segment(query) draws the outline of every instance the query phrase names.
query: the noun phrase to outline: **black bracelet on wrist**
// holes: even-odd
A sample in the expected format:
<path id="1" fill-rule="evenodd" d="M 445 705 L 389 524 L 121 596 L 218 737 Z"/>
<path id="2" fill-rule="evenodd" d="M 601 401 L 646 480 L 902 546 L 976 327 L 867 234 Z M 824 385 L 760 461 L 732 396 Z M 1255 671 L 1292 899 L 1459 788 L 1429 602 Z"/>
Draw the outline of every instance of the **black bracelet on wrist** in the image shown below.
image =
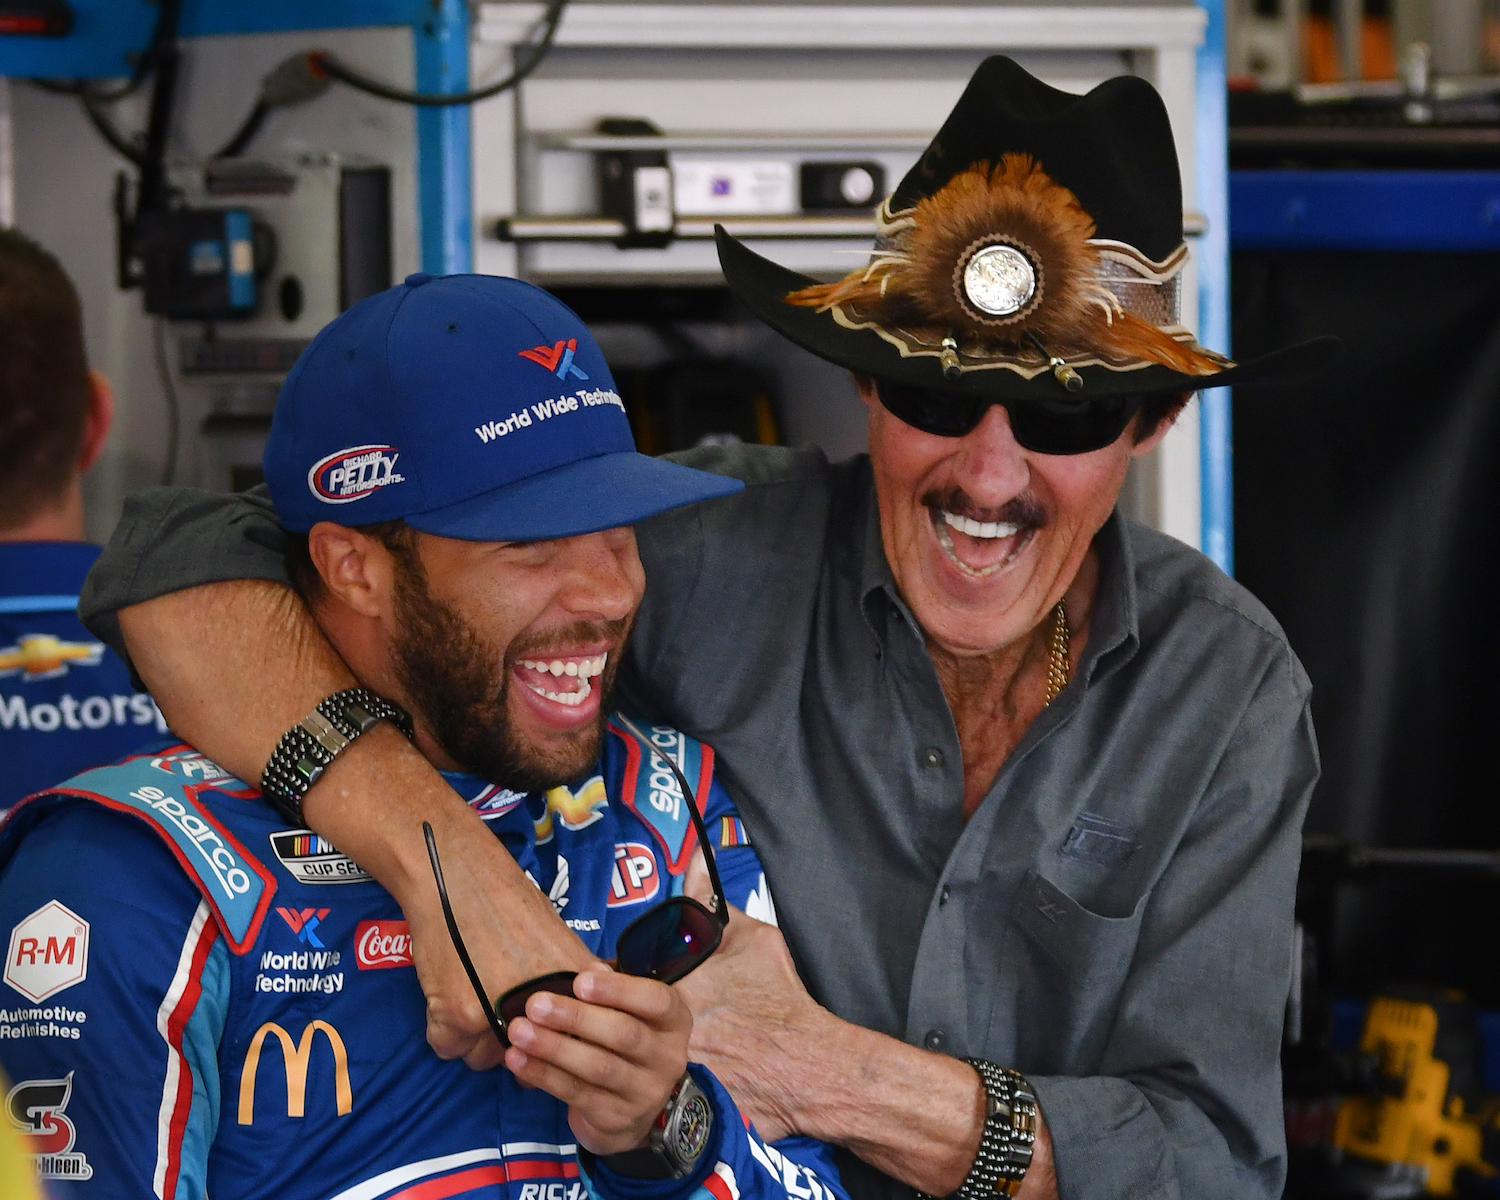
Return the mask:
<path id="1" fill-rule="evenodd" d="M 411 719 L 404 710 L 363 687 L 342 690 L 323 699 L 316 708 L 281 737 L 259 781 L 263 795 L 283 818 L 296 827 L 305 825 L 301 804 L 306 793 L 342 750 L 382 719 L 391 721 L 409 740 L 412 735 Z"/>
<path id="2" fill-rule="evenodd" d="M 1012 1197 L 1018 1192 L 1031 1161 L 1037 1128 L 1037 1102 L 1029 1084 L 1019 1073 L 979 1058 L 964 1058 L 978 1074 L 986 1096 L 986 1115 L 975 1159 L 965 1179 L 953 1196 L 960 1200 L 990 1200 L 997 1195 Z M 935 1199 L 918 1192 L 927 1200 Z"/>

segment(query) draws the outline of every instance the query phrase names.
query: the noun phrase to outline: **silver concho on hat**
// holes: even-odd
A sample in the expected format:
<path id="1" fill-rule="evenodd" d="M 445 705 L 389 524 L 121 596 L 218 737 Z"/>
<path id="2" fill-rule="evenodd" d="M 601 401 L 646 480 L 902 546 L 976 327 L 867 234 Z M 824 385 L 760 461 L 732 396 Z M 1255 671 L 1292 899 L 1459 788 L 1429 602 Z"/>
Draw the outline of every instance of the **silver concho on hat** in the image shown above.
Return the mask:
<path id="1" fill-rule="evenodd" d="M 992 241 L 969 249 L 960 258 L 954 281 L 960 299 L 976 318 L 987 323 L 1006 323 L 1031 309 L 1039 298 L 1039 272 L 1032 258 L 1021 248 L 1007 241 Z"/>

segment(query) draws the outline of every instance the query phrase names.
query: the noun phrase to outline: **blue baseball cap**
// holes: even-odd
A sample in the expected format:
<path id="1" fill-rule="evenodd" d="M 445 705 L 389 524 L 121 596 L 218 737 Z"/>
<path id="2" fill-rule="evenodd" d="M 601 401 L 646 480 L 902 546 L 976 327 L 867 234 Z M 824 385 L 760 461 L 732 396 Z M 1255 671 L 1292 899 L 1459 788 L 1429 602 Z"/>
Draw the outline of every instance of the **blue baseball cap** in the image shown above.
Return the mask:
<path id="1" fill-rule="evenodd" d="M 472 541 L 529 541 L 571 536 L 626 525 L 676 507 L 742 490 L 741 482 L 639 454 L 635 448 L 627 416 L 602 354 L 578 316 L 544 290 L 516 279 L 484 275 L 416 276 L 358 303 L 321 330 L 297 361 L 281 389 L 263 459 L 266 479 L 284 528 L 301 533 L 322 519 L 355 526 L 400 518 L 423 532 Z"/>

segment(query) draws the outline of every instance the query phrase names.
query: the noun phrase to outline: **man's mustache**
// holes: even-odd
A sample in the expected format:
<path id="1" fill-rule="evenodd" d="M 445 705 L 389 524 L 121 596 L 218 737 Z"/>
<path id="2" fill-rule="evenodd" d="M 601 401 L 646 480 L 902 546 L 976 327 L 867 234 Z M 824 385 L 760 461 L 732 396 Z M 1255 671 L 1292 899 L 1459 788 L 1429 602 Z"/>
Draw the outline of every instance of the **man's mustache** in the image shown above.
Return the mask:
<path id="1" fill-rule="evenodd" d="M 523 659 L 541 658 L 551 651 L 573 650 L 580 646 L 608 643 L 612 646 L 612 655 L 622 648 L 633 621 L 633 615 L 628 617 L 598 622 L 583 621 L 513 640 L 507 651 L 507 661 L 512 664 Z"/>
<path id="2" fill-rule="evenodd" d="M 1024 492 L 996 508 L 979 505 L 959 486 L 929 491 L 920 498 L 926 507 L 945 510 L 981 523 L 1002 523 L 1016 525 L 1022 529 L 1039 528 L 1046 523 L 1046 511 L 1030 493 Z"/>

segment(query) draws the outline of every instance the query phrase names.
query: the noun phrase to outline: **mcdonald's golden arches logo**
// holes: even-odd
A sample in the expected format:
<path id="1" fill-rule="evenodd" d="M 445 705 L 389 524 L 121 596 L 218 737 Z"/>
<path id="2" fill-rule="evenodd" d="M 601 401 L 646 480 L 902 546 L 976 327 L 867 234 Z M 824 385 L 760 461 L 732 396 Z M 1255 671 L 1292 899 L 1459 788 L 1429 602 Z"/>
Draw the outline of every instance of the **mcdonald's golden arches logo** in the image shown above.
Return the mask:
<path id="1" fill-rule="evenodd" d="M 341 1117 L 352 1110 L 352 1097 L 346 1048 L 337 1030 L 327 1022 L 317 1018 L 305 1026 L 299 1042 L 295 1043 L 286 1030 L 275 1022 L 265 1022 L 254 1034 L 245 1058 L 239 1093 L 238 1121 L 240 1125 L 253 1125 L 256 1079 L 262 1050 L 268 1035 L 274 1035 L 281 1045 L 285 1074 L 288 1117 L 304 1117 L 307 1074 L 315 1035 L 319 1030 L 324 1034 L 334 1057 L 336 1113 Z"/>

